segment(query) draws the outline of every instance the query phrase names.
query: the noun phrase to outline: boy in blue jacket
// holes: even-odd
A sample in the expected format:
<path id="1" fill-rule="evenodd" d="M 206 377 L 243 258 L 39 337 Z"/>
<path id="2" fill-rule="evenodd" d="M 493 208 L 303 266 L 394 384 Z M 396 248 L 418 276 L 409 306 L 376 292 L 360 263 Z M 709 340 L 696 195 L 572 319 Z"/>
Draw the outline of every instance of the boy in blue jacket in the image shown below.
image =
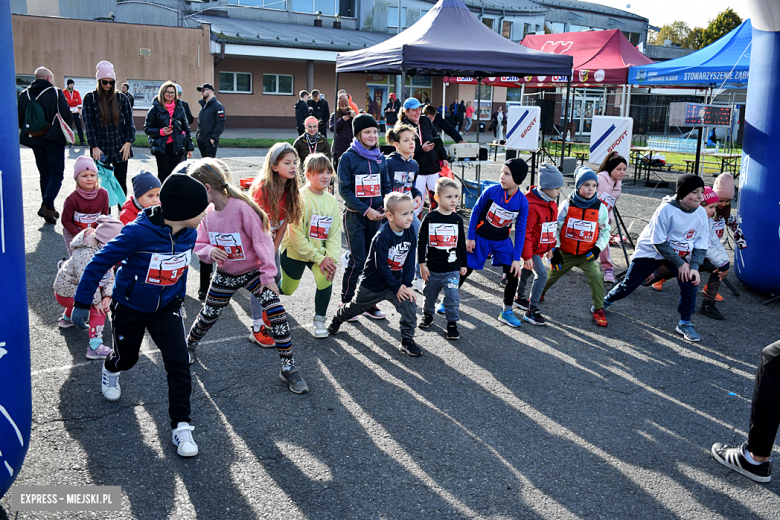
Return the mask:
<path id="1" fill-rule="evenodd" d="M 189 457 L 197 455 L 198 449 L 192 437 L 190 419 L 191 376 L 181 308 L 185 295 L 188 268 L 197 236 L 196 228 L 204 216 L 209 203 L 206 189 L 200 182 L 184 174 L 172 174 L 163 183 L 160 194 L 161 205 L 145 209 L 136 220 L 124 227 L 121 234 L 104 246 L 87 265 L 77 288 L 72 320 L 77 327 L 85 329 L 93 295 L 104 274 L 121 261 L 116 277 L 110 307 L 112 315 L 113 351 L 106 359 L 102 371 L 102 393 L 107 400 L 116 402 L 120 397 L 119 375 L 136 364 L 144 334 L 147 329 L 161 352 L 169 385 L 169 409 L 174 443 L 180 456 Z"/>
<path id="2" fill-rule="evenodd" d="M 390 301 L 401 315 L 400 321 L 402 341 L 399 347 L 402 352 L 414 357 L 420 356 L 423 352 L 414 340 L 416 321 L 416 297 L 411 285 L 414 272 L 416 242 L 417 238 L 411 227 L 413 217 L 413 201 L 409 195 L 393 191 L 385 197 L 384 205 L 388 222 L 382 225 L 379 231 L 371 241 L 369 253 L 354 296 L 351 301 L 340 307 L 328 326 L 329 335 L 337 334 L 342 323 L 358 315 L 382 301 Z"/>

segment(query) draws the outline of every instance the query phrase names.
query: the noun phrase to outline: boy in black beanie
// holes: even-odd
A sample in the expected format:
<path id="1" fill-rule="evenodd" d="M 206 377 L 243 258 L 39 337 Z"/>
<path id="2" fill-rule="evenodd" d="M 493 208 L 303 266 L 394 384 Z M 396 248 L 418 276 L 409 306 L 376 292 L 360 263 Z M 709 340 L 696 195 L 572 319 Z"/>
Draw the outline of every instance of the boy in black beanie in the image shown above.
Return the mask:
<path id="1" fill-rule="evenodd" d="M 131 369 L 138 360 L 144 334 L 147 329 L 162 354 L 169 387 L 169 411 L 174 442 L 181 457 L 197 456 L 198 448 L 192 437 L 190 422 L 191 380 L 184 325 L 182 321 L 181 306 L 185 298 L 187 272 L 197 235 L 196 228 L 204 216 L 209 203 L 206 189 L 200 182 L 184 174 L 172 174 L 163 182 L 160 194 L 161 205 L 144 209 L 137 219 L 124 227 L 119 235 L 100 250 L 87 265 L 77 288 L 72 320 L 78 328 L 87 328 L 86 322 L 94 293 L 106 272 L 121 261 L 122 265 L 117 273 L 110 307 L 112 316 L 113 352 L 106 358 L 102 373 L 102 393 L 108 401 L 120 399 L 121 391 L 118 381 L 121 372 Z"/>

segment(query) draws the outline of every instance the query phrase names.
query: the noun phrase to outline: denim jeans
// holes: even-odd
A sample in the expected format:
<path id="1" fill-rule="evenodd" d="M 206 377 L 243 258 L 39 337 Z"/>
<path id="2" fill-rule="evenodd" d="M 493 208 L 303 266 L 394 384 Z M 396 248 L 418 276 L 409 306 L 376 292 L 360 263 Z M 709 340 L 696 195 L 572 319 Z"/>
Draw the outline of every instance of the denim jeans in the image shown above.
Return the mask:
<path id="1" fill-rule="evenodd" d="M 527 282 L 533 273 L 535 276 L 531 288 L 530 299 L 530 307 L 537 308 L 546 283 L 548 278 L 547 269 L 541 256 L 539 255 L 532 255 L 533 270 L 522 269 L 517 294 L 518 298 L 523 298 L 526 290 Z"/>
<path id="2" fill-rule="evenodd" d="M 425 298 L 424 308 L 424 312 L 434 316 L 438 295 L 443 289 L 444 295 L 444 304 L 446 317 L 448 322 L 455 322 L 459 321 L 459 291 L 458 293 L 460 275 L 459 271 L 451 271 L 443 273 L 430 272 L 428 281 L 425 284 L 423 293 Z"/>

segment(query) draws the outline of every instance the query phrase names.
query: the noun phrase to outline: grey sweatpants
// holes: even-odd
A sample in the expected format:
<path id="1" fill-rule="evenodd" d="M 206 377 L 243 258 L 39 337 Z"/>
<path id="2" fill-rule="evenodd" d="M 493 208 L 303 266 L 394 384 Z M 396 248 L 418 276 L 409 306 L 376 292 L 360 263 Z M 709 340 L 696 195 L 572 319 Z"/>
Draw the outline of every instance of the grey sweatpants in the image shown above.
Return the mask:
<path id="1" fill-rule="evenodd" d="M 425 284 L 423 293 L 425 297 L 424 312 L 433 316 L 438 296 L 443 288 L 444 296 L 444 303 L 446 318 L 448 322 L 455 322 L 459 321 L 459 291 L 458 293 L 460 274 L 459 270 L 443 273 L 430 272 L 428 281 Z"/>
<path id="2" fill-rule="evenodd" d="M 359 284 L 351 301 L 340 307 L 336 313 L 334 321 L 341 323 L 361 314 L 373 306 L 382 301 L 388 301 L 394 305 L 396 309 L 400 314 L 400 323 L 401 335 L 403 339 L 414 339 L 416 323 L 416 314 L 417 308 L 415 303 L 409 300 L 399 301 L 397 295 L 392 289 L 388 288 L 380 292 L 374 292 L 364 287 L 363 284 Z"/>
<path id="3" fill-rule="evenodd" d="M 531 286 L 529 301 L 531 307 L 538 308 L 540 298 L 548 278 L 547 269 L 540 255 L 532 255 L 533 269 L 531 270 L 522 269 L 518 286 L 517 297 L 524 298 L 528 281 L 533 273 L 534 280 Z"/>

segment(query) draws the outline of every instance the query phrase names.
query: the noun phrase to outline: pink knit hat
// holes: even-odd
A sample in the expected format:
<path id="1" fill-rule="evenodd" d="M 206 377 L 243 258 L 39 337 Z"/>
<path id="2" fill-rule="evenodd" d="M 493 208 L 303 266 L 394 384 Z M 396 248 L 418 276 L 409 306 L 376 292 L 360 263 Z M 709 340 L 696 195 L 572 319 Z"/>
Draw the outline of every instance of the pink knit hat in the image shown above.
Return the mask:
<path id="1" fill-rule="evenodd" d="M 96 67 L 96 80 L 107 79 L 111 79 L 116 80 L 116 74 L 115 76 L 114 66 L 110 62 L 106 61 L 100 61 Z"/>
<path id="2" fill-rule="evenodd" d="M 94 161 L 91 157 L 85 155 L 77 158 L 74 165 L 74 180 L 78 178 L 78 174 L 86 170 L 91 170 L 97 174 L 97 169 L 96 165 Z"/>
<path id="3" fill-rule="evenodd" d="M 123 223 L 120 221 L 108 215 L 101 215 L 97 220 L 97 227 L 95 230 L 95 237 L 100 243 L 104 245 L 110 241 L 120 233 L 123 227 Z"/>
<path id="4" fill-rule="evenodd" d="M 735 195 L 735 181 L 732 175 L 728 173 L 723 173 L 717 177 L 712 188 L 718 195 L 720 199 L 733 199 Z"/>
<path id="5" fill-rule="evenodd" d="M 705 187 L 704 191 L 703 196 L 702 206 L 707 206 L 717 204 L 719 200 L 718 196 L 713 189 L 709 187 Z"/>

